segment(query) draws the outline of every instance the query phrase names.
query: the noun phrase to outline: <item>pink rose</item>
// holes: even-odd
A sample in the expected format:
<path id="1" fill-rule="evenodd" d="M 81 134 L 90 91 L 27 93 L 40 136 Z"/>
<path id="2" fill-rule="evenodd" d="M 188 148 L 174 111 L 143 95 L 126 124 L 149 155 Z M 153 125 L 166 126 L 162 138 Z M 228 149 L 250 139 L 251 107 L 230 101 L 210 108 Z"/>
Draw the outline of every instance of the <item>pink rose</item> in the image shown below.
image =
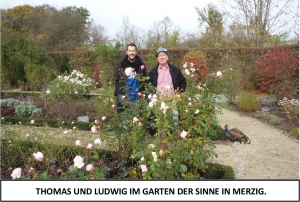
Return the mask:
<path id="1" fill-rule="evenodd" d="M 86 171 L 90 171 L 88 172 L 93 171 L 94 167 L 92 164 L 88 164 L 86 167 Z"/>
<path id="2" fill-rule="evenodd" d="M 148 170 L 147 166 L 143 164 L 139 167 L 141 167 L 142 172 L 147 172 Z"/>

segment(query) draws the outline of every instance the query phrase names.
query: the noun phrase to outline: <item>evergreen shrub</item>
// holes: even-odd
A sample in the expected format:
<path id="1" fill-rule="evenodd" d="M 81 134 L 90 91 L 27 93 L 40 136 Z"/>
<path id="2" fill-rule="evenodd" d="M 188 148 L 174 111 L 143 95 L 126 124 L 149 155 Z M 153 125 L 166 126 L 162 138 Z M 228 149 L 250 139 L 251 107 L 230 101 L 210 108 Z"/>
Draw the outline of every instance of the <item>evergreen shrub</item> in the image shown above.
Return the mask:
<path id="1" fill-rule="evenodd" d="M 65 73 L 69 74 L 70 73 L 69 66 L 69 60 L 68 56 L 64 55 L 62 58 L 60 69 L 60 73 L 64 74 Z"/>

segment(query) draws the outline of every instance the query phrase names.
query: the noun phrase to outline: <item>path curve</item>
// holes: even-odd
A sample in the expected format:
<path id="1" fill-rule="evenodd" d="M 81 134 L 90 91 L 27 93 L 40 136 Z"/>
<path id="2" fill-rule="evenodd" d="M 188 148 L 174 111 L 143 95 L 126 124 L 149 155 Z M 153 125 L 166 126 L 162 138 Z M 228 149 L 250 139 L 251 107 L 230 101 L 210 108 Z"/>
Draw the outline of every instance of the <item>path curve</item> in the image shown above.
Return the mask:
<path id="1" fill-rule="evenodd" d="M 215 142 L 216 147 L 215 150 L 218 156 L 217 158 L 213 157 L 212 162 L 220 163 L 226 165 L 230 165 L 234 170 L 236 179 L 299 179 L 299 141 L 285 134 L 281 131 L 252 117 L 244 116 L 232 111 L 226 109 L 222 109 L 222 114 L 217 114 L 217 119 L 220 125 L 224 128 L 225 124 L 236 127 L 242 131 L 251 139 L 251 144 L 241 144 L 237 142 L 232 143 L 228 141 L 224 142 Z"/>

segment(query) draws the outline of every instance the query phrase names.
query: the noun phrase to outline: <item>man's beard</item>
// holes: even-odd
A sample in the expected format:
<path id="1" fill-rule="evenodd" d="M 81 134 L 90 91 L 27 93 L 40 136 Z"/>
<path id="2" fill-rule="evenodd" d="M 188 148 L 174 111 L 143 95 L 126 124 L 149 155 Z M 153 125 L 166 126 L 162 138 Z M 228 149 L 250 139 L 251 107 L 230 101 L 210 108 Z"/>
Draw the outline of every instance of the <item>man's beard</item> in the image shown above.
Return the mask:
<path id="1" fill-rule="evenodd" d="M 133 56 L 132 60 L 130 56 L 128 56 L 129 61 L 133 62 L 134 60 L 135 62 L 135 56 L 134 55 L 130 55 Z"/>

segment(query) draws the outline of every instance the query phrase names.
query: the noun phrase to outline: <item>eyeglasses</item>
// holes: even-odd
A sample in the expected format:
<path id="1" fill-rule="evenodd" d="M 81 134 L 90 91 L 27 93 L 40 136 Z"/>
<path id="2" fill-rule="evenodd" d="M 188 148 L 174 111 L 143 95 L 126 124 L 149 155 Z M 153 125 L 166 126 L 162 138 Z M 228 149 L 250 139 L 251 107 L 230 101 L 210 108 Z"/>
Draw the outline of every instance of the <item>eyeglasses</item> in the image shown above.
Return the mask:
<path id="1" fill-rule="evenodd" d="M 166 55 L 168 54 L 163 53 L 159 54 L 158 53 L 158 57 L 168 56 Z"/>

